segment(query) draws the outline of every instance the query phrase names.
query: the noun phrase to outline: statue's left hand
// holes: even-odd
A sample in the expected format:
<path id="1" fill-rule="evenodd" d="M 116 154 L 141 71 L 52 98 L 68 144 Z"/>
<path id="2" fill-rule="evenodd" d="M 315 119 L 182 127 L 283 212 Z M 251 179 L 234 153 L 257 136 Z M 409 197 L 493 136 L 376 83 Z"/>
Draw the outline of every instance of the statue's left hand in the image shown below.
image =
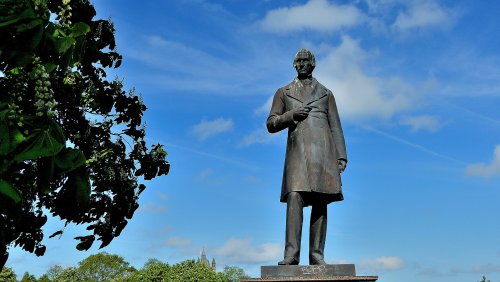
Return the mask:
<path id="1" fill-rule="evenodd" d="M 347 164 L 346 160 L 342 159 L 339 159 L 338 162 L 338 168 L 340 173 L 342 173 L 345 169 Z"/>

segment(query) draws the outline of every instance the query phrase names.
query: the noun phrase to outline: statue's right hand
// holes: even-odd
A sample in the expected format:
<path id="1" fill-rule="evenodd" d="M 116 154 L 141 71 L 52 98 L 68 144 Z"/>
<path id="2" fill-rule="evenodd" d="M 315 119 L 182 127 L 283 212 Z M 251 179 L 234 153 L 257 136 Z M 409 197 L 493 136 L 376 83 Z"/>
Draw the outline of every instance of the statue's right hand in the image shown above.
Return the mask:
<path id="1" fill-rule="evenodd" d="M 307 118 L 308 115 L 312 108 L 313 107 L 307 106 L 303 107 L 300 107 L 292 110 L 293 115 L 293 119 L 296 121 L 301 121 Z"/>

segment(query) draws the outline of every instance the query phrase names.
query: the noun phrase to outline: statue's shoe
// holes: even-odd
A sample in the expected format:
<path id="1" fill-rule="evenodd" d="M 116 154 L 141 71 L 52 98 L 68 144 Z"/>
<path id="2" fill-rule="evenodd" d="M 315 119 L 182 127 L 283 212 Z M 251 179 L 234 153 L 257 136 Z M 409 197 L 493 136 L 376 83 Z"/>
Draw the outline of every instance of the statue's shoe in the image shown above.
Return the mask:
<path id="1" fill-rule="evenodd" d="M 314 259 L 316 260 L 311 260 L 310 263 L 310 265 L 326 265 L 327 263 L 322 259 Z"/>
<path id="2" fill-rule="evenodd" d="M 298 265 L 299 263 L 295 258 L 291 257 L 288 257 L 283 260 L 278 262 L 278 265 Z"/>

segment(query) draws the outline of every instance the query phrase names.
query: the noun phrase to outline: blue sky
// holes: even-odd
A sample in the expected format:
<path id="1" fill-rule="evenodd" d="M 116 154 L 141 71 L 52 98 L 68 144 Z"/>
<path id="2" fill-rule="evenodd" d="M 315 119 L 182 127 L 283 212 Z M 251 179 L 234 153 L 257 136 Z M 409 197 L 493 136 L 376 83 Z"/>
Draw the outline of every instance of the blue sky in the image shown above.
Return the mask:
<path id="1" fill-rule="evenodd" d="M 277 89 L 294 79 L 293 57 L 300 48 L 308 48 L 316 54 L 317 66 L 313 75 L 335 94 L 345 136 L 349 163 L 343 176 L 344 202 L 330 204 L 325 261 L 332 263 L 355 263 L 358 275 L 380 275 L 380 282 L 413 281 L 478 281 L 483 274 L 495 282 L 500 281 L 500 116 L 497 108 L 500 103 L 500 3 L 495 1 L 381 0 L 357 0 L 349 1 L 315 0 L 218 1 L 212 0 L 147 1 L 105 0 L 94 2 L 100 18 L 110 18 L 115 22 L 118 50 L 125 57 L 122 66 L 110 74 L 122 77 L 127 87 L 136 87 L 148 107 L 145 117 L 150 143 L 164 143 L 172 166 L 170 175 L 146 183 L 149 187 L 142 195 L 140 208 L 123 233 L 105 251 L 121 255 L 138 268 L 150 257 L 172 263 L 196 257 L 204 247 L 209 258 L 215 257 L 220 271 L 225 264 L 243 267 L 251 275 L 258 277 L 260 265 L 275 265 L 283 256 L 286 205 L 279 203 L 280 189 L 287 133 L 268 135 L 265 125 L 271 98 Z M 8 264 L 21 276 L 25 270 L 40 276 L 53 264 L 71 266 L 99 249 L 95 248 L 83 253 L 76 250 L 74 237 L 83 233 L 80 227 L 68 227 L 61 238 L 46 239 L 47 253 L 40 258 L 13 248 Z M 303 229 L 302 263 L 307 263 L 308 224 Z M 59 230 L 64 224 L 53 218 L 45 227 L 46 235 Z"/>

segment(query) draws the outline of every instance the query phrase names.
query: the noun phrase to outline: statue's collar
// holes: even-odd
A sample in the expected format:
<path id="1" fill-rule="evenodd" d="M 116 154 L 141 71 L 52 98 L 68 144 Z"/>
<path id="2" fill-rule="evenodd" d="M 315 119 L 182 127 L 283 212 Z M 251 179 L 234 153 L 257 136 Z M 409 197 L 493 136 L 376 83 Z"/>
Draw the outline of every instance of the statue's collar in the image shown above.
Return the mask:
<path id="1" fill-rule="evenodd" d="M 286 88 L 286 95 L 302 103 L 307 103 L 321 98 L 326 95 L 321 96 L 322 93 L 318 93 L 322 87 L 318 87 L 318 82 L 313 76 L 306 82 L 297 78 L 294 79 L 293 83 L 291 83 L 289 87 Z"/>
<path id="2" fill-rule="evenodd" d="M 312 86 L 314 87 L 317 81 L 314 77 L 311 76 L 311 77 L 303 79 L 299 79 L 297 76 L 294 80 L 294 83 L 298 85 L 299 86 L 303 86 L 307 85 L 308 86 Z"/>

